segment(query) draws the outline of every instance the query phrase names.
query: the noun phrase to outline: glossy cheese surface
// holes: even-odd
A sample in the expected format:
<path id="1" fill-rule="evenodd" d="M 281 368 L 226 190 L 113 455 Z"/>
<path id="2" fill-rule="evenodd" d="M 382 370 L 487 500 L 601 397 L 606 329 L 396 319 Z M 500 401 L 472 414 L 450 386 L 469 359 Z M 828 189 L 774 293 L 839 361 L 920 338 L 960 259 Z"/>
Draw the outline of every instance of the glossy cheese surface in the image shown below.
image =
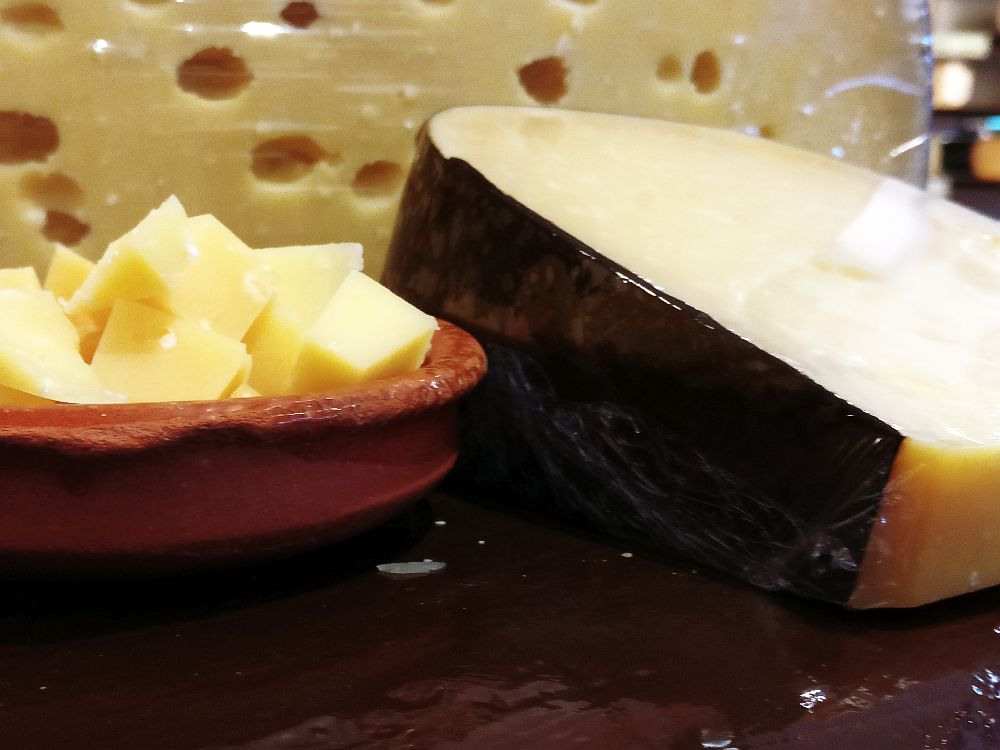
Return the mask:
<path id="1" fill-rule="evenodd" d="M 731 330 L 796 367 L 838 395 L 913 437 L 957 444 L 1000 444 L 1000 364 L 996 358 L 1000 321 L 1000 224 L 903 184 L 770 143 L 662 123 L 593 115 L 469 108 L 435 117 L 429 133 L 445 155 L 469 161 L 503 192 L 657 286 L 707 314 Z"/>
<path id="2" fill-rule="evenodd" d="M 377 278 L 418 128 L 431 114 L 457 104 L 519 104 L 609 111 L 707 124 L 758 134 L 918 181 L 924 176 L 929 103 L 926 3 L 914 0 L 849 3 L 838 0 L 753 0 L 692 3 L 687 0 L 618 0 L 612 3 L 565 0 L 358 0 L 313 0 L 310 14 L 288 13 L 289 4 L 270 0 L 158 2 L 101 0 L 43 5 L 51 13 L 6 13 L 0 20 L 0 254 L 3 265 L 33 264 L 43 271 L 57 242 L 94 258 L 168 195 L 176 193 L 193 214 L 213 213 L 252 247 L 358 240 L 367 248 L 369 273 Z"/>

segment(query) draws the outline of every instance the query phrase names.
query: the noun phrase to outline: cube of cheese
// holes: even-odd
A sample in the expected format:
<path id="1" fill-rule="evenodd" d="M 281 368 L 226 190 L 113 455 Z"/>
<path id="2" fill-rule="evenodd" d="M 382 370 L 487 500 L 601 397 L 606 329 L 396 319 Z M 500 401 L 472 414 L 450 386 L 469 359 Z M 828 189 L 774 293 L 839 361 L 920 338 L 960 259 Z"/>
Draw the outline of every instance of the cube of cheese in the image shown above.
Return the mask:
<path id="1" fill-rule="evenodd" d="M 107 403 L 123 401 L 123 397 L 102 387 L 95 374 L 78 352 L 79 339 L 76 330 L 64 314 L 61 306 L 51 292 L 14 289 L 0 290 L 0 354 L 0 384 L 7 388 L 49 400 L 74 403 Z"/>
<path id="2" fill-rule="evenodd" d="M 253 361 L 249 384 L 263 395 L 283 395 L 291 392 L 291 376 L 305 338 L 305 329 L 298 315 L 289 307 L 282 304 L 275 297 L 262 312 L 251 326 L 244 338 L 245 343 Z"/>
<path id="3" fill-rule="evenodd" d="M 429 347 L 431 338 L 436 328 L 436 321 L 360 272 L 351 271 L 335 293 L 307 334 L 292 376 L 292 387 L 295 392 L 303 393 L 337 389 L 414 370 L 421 365 Z"/>
<path id="4" fill-rule="evenodd" d="M 64 303 L 68 301 L 83 283 L 95 267 L 95 263 L 59 244 L 54 253 L 45 277 L 43 288 L 51 291 Z"/>
<path id="5" fill-rule="evenodd" d="M 313 324 L 332 296 L 351 270 L 361 271 L 363 267 L 362 246 L 356 243 L 332 243 L 320 245 L 267 248 L 258 251 L 259 257 L 276 273 L 277 295 L 279 300 L 297 314 L 304 325 L 308 327 Z"/>
<path id="6" fill-rule="evenodd" d="M 121 300 L 113 307 L 93 359 L 92 368 L 103 384 L 127 395 L 130 401 L 140 402 L 213 399 L 227 396 L 245 380 L 249 367 L 249 358 L 243 344 L 206 327 L 132 300 Z"/>
<path id="7" fill-rule="evenodd" d="M 65 308 L 70 315 L 109 309 L 118 299 L 145 300 L 164 307 L 169 287 L 197 254 L 197 249 L 188 245 L 187 216 L 177 197 L 172 197 L 151 212 L 133 229 L 110 245 L 88 277 L 72 296 Z"/>
<path id="8" fill-rule="evenodd" d="M 39 282 L 38 277 L 33 267 L 10 268 L 6 268 L 0 269 L 0 289 L 40 290 L 41 286 Z"/>
<path id="9" fill-rule="evenodd" d="M 168 290 L 166 304 L 170 310 L 180 316 L 193 321 L 205 321 L 215 331 L 239 340 L 267 303 L 274 291 L 273 274 L 264 265 L 260 257 L 214 216 L 202 215 L 186 220 L 185 231 L 191 260 Z"/>

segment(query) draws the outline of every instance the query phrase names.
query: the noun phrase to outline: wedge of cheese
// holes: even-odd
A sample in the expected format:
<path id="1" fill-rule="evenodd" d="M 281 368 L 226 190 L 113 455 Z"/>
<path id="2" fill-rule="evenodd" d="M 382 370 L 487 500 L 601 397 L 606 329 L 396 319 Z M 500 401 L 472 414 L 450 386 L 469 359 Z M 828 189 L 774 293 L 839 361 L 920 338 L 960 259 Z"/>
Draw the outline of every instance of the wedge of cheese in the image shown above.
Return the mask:
<path id="1" fill-rule="evenodd" d="M 367 272 L 378 278 L 402 185 L 413 156 L 413 134 L 432 113 L 460 104 L 519 104 L 607 111 L 715 125 L 769 137 L 919 181 L 924 173 L 930 101 L 926 4 L 923 0 L 886 0 L 876 3 L 835 0 L 711 0 L 373 0 L 285 2 L 270 0 L 155 2 L 148 0 L 34 3 L 11 0 L 0 17 L 0 265 L 46 265 L 54 247 L 66 244 L 93 260 L 167 196 L 177 194 L 193 214 L 212 213 L 252 247 L 343 241 L 361 241 L 368 254 Z"/>
<path id="2" fill-rule="evenodd" d="M 815 155 L 735 134 L 609 115 L 510 108 L 466 108 L 438 114 L 428 125 L 393 240 L 385 283 L 422 308 L 466 326 L 491 342 L 490 375 L 466 419 L 467 472 L 478 483 L 633 539 L 662 546 L 764 586 L 861 607 L 918 605 L 1000 583 L 1000 224 L 892 180 Z"/>

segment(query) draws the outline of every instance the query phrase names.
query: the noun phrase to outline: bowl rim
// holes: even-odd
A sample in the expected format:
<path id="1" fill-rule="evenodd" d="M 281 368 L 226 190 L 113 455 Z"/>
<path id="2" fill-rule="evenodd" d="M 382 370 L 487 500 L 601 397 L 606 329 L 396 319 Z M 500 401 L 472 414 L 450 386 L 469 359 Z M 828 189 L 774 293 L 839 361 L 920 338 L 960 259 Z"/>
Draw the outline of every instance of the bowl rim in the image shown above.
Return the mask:
<path id="1" fill-rule="evenodd" d="M 470 391 L 486 373 L 486 355 L 473 335 L 440 318 L 423 365 L 415 371 L 334 392 L 197 401 L 112 404 L 59 404 L 41 407 L 0 407 L 0 449 L 12 446 L 42 448 L 66 454 L 103 454 L 142 451 L 198 437 L 228 433 L 272 440 L 342 429 L 357 429 L 402 419 L 448 404 Z"/>

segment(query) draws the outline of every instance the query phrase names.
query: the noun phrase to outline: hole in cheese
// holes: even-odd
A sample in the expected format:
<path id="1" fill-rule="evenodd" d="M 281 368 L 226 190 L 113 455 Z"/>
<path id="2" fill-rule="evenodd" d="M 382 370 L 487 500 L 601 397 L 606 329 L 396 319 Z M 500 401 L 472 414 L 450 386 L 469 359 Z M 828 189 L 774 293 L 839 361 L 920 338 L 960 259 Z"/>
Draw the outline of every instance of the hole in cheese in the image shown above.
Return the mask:
<path id="1" fill-rule="evenodd" d="M 359 168 L 352 182 L 352 189 L 360 195 L 367 197 L 377 197 L 391 194 L 399 189 L 403 181 L 404 173 L 402 166 L 392 161 L 377 160 L 366 164 Z"/>
<path id="2" fill-rule="evenodd" d="M 198 52 L 180 64 L 177 74 L 178 84 L 183 90 L 206 99 L 220 99 L 233 98 L 243 91 L 252 80 L 253 76 L 243 59 L 237 56 L 228 48 L 209 47 Z"/>
<path id="3" fill-rule="evenodd" d="M 44 161 L 59 147 L 59 135 L 57 126 L 49 118 L 16 111 L 0 111 L 0 164 L 15 164 L 33 161 Z"/>
<path id="4" fill-rule="evenodd" d="M 258 179 L 270 182 L 290 182 L 300 179 L 310 172 L 321 159 L 331 158 L 320 145 L 310 137 L 303 135 L 289 135 L 270 139 L 259 144 L 252 152 L 251 170 Z"/>
<path id="5" fill-rule="evenodd" d="M 66 208 L 78 206 L 84 200 L 84 192 L 77 182 L 67 175 L 60 173 L 40 173 L 34 172 L 25 175 L 20 182 L 20 190 L 24 197 L 41 206 L 49 208 Z"/>
<path id="6" fill-rule="evenodd" d="M 775 129 L 773 125 L 768 124 L 764 124 L 758 127 L 758 133 L 759 137 L 766 139 L 775 139 Z"/>
<path id="7" fill-rule="evenodd" d="M 56 210 L 50 210 L 46 212 L 45 222 L 42 228 L 42 234 L 51 241 L 60 243 L 67 246 L 76 246 L 90 231 L 89 225 L 79 220 L 70 214 Z"/>
<path id="8" fill-rule="evenodd" d="M 721 68 L 719 60 L 714 52 L 707 50 L 698 54 L 695 58 L 690 79 L 695 88 L 699 93 L 706 94 L 711 93 L 717 90 L 721 81 Z"/>
<path id="9" fill-rule="evenodd" d="M 280 13 L 280 17 L 287 23 L 295 28 L 304 29 L 312 25 L 318 19 L 319 14 L 313 3 L 296 1 L 288 3 Z"/>
<path id="10" fill-rule="evenodd" d="M 542 103 L 555 103 L 564 97 L 568 90 L 567 81 L 568 70 L 560 56 L 550 56 L 536 60 L 521 67 L 518 71 L 518 78 L 526 93 L 535 100 Z"/>
<path id="11" fill-rule="evenodd" d="M 46 3 L 25 2 L 0 9 L 0 21 L 18 31 L 38 35 L 61 31 L 64 27 L 61 19 L 57 11 Z"/>
<path id="12" fill-rule="evenodd" d="M 660 60 L 657 66 L 656 73 L 657 78 L 666 82 L 673 82 L 679 80 L 683 73 L 683 67 L 679 59 L 674 55 L 665 55 Z"/>

